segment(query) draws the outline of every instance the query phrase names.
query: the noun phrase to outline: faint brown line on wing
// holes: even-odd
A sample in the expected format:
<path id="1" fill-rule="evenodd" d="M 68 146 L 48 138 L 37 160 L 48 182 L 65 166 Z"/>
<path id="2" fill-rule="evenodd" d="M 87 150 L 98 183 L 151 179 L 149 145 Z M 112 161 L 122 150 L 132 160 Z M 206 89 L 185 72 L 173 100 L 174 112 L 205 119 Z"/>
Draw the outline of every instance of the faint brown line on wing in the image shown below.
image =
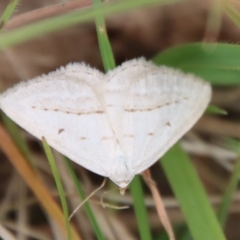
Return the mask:
<path id="1" fill-rule="evenodd" d="M 43 108 L 34 106 L 30 107 L 33 109 L 37 109 L 36 108 L 44 111 L 48 111 L 61 112 L 68 114 L 81 115 L 99 114 L 103 114 L 105 112 L 102 110 L 97 110 L 86 112 L 76 112 L 64 110 L 54 108 L 54 109 L 47 108 Z"/>
<path id="2" fill-rule="evenodd" d="M 126 112 L 143 112 L 152 111 L 158 109 L 162 107 L 171 105 L 172 104 L 178 103 L 181 101 L 177 100 L 176 101 L 169 103 L 161 104 L 154 107 L 148 108 L 141 108 L 143 109 L 138 108 L 124 109 Z"/>

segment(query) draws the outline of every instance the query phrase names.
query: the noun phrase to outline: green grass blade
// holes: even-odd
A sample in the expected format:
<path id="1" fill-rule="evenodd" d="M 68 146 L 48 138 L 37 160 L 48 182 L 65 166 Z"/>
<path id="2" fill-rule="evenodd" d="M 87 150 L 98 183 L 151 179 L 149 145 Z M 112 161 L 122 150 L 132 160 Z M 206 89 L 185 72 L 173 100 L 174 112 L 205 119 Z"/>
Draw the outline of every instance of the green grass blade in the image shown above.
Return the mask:
<path id="1" fill-rule="evenodd" d="M 211 114 L 228 115 L 226 114 L 228 114 L 226 110 L 221 109 L 213 105 L 209 105 L 206 110 L 205 112 Z"/>
<path id="2" fill-rule="evenodd" d="M 57 187 L 61 202 L 64 215 L 66 224 L 67 234 L 68 240 L 70 240 L 72 239 L 72 235 L 69 221 L 68 220 L 69 215 L 68 210 L 67 202 L 65 196 L 64 190 L 61 181 L 60 176 L 58 172 L 56 164 L 50 148 L 48 144 L 44 138 L 43 141 L 42 139 L 44 149 L 46 154 L 52 171 Z"/>
<path id="3" fill-rule="evenodd" d="M 230 204 L 231 206 L 232 197 L 237 188 L 238 183 L 240 174 L 240 156 L 239 156 L 235 165 L 234 170 L 232 174 L 229 182 L 227 187 L 225 191 L 220 205 L 218 211 L 217 215 L 220 223 L 223 228 L 226 222 L 229 210 Z M 230 140 L 226 143 L 227 147 L 233 149 L 240 155 L 240 142 L 232 139 L 228 139 Z"/>
<path id="4" fill-rule="evenodd" d="M 205 79 L 213 84 L 222 85 L 240 85 L 240 46 L 231 44 L 209 44 L 196 43 L 192 44 L 188 44 L 168 49 L 157 55 L 153 60 L 156 64 L 161 65 L 165 65 L 183 70 L 185 72 L 193 73 Z"/>
<path id="5" fill-rule="evenodd" d="M 0 43 L 0 49 L 6 48 L 41 35 L 54 31 L 66 28 L 67 27 L 88 21 L 93 20 L 99 16 L 107 16 L 114 13 L 118 13 L 131 10 L 136 10 L 137 8 L 168 4 L 181 1 L 179 0 L 125 0 L 121 1 L 114 1 L 109 3 L 103 4 L 96 9 L 93 7 L 82 9 L 78 11 L 74 11 L 63 15 L 40 21 L 33 24 L 30 24 L 21 28 L 13 30 L 9 32 L 1 34 Z"/>
<path id="6" fill-rule="evenodd" d="M 186 153 L 182 150 L 178 143 L 164 155 L 160 161 L 164 169 L 173 190 L 179 202 L 185 218 L 189 228 L 194 240 L 211 240 L 215 239 L 220 240 L 226 240 L 213 210 L 208 200 L 207 196 L 201 183 L 198 177 L 197 173 L 192 165 L 190 160 Z"/>
<path id="7" fill-rule="evenodd" d="M 106 72 L 115 68 L 115 62 L 110 43 L 108 38 L 107 31 L 104 18 L 103 15 L 100 15 L 96 17 L 95 22 L 97 33 L 99 46 L 103 63 L 105 71 Z M 102 4 L 101 0 L 93 0 L 94 4 L 94 7 L 97 9 Z"/>
<path id="8" fill-rule="evenodd" d="M 140 176 L 136 175 L 130 184 L 130 189 L 133 200 L 134 208 L 137 219 L 139 232 L 142 240 L 150 240 L 152 239 L 150 229 L 147 212 L 144 200 L 144 196 L 141 183 Z"/>
<path id="9" fill-rule="evenodd" d="M 19 2 L 19 0 L 11 0 L 11 1 L 9 0 L 9 3 L 6 8 L 0 19 L 0 29 L 2 29 L 4 25 L 5 25 L 12 15 L 15 9 Z"/>
<path id="10" fill-rule="evenodd" d="M 85 210 L 95 233 L 98 240 L 103 240 L 105 239 L 100 227 L 99 226 L 92 210 L 90 205 L 88 201 L 83 205 L 83 206 Z M 69 159 L 65 157 L 65 163 L 72 178 L 76 187 L 78 194 L 82 200 L 86 199 L 86 196 L 84 191 L 71 165 L 71 163 Z"/>

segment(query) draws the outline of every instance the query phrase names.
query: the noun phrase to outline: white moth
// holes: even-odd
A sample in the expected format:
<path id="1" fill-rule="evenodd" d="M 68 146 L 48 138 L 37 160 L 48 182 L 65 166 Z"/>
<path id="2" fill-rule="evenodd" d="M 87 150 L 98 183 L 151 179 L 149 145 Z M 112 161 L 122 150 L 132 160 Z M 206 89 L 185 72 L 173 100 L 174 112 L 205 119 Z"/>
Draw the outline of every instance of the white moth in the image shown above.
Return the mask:
<path id="1" fill-rule="evenodd" d="M 203 113 L 211 98 L 211 88 L 209 84 L 192 75 L 185 74 L 177 70 L 165 66 L 158 67 L 142 58 L 135 60 L 127 61 L 115 69 L 104 74 L 83 64 L 75 63 L 63 67 L 56 71 L 19 84 L 0 95 L 0 107 L 11 119 L 35 136 L 40 139 L 44 136 L 49 144 L 54 148 L 77 163 L 97 174 L 108 177 L 121 188 L 126 188 L 134 176 L 142 172 L 154 163 L 193 126 Z"/>

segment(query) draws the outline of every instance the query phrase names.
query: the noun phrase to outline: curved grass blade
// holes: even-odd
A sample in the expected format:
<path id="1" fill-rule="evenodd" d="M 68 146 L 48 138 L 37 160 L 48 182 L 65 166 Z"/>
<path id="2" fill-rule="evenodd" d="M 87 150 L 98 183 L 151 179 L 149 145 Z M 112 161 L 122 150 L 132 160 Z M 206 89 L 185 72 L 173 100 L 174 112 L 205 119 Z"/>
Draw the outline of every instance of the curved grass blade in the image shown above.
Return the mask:
<path id="1" fill-rule="evenodd" d="M 109 3 L 103 4 L 97 8 L 87 8 L 72 12 L 59 16 L 48 19 L 32 24 L 23 27 L 6 33 L 2 33 L 0 40 L 0 49 L 6 48 L 44 34 L 66 28 L 67 27 L 92 20 L 96 17 L 101 16 L 107 16 L 114 13 L 118 13 L 135 9 L 143 7 L 148 7 L 156 5 L 160 5 L 169 4 L 176 2 L 183 1 L 181 0 L 126 0 L 122 1 L 114 1 Z"/>
<path id="2" fill-rule="evenodd" d="M 208 200 L 207 196 L 195 170 L 191 163 L 189 158 L 185 152 L 181 148 L 177 143 L 163 156 L 160 162 L 164 169 L 173 190 L 179 202 L 187 223 L 194 240 L 211 240 L 215 239 L 220 240 L 226 240 L 213 210 Z"/>
<path id="3" fill-rule="evenodd" d="M 59 194 L 59 195 L 61 201 L 62 207 L 64 214 L 67 233 L 68 240 L 72 240 L 72 234 L 69 221 L 68 220 L 69 215 L 68 210 L 67 202 L 65 196 L 64 190 L 61 181 L 60 176 L 58 172 L 56 164 L 50 148 L 45 138 L 43 136 L 42 140 L 44 149 L 46 154 L 52 171 L 57 187 Z"/>

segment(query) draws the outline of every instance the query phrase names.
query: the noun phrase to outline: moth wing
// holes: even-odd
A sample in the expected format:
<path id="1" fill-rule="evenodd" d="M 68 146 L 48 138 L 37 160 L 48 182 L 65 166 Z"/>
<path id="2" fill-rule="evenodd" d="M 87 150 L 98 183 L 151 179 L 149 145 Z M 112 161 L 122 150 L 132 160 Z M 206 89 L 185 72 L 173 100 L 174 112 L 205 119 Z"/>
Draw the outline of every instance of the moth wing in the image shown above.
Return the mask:
<path id="1" fill-rule="evenodd" d="M 103 141 L 104 138 L 112 138 L 113 132 L 110 126 L 101 101 L 101 90 L 104 84 L 103 75 L 99 72 L 81 64 L 71 64 L 66 67 L 51 73 L 20 84 L 7 91 L 0 96 L 0 108 L 12 119 L 23 128 L 30 132 L 33 135 L 40 139 L 44 136 L 49 144 L 51 146 L 72 160 L 86 168 L 100 175 L 107 176 L 107 169 L 110 155 L 114 145 L 114 141 Z"/>
<path id="2" fill-rule="evenodd" d="M 117 104 L 109 110 L 116 126 L 117 132 L 128 161 L 131 163 L 132 169 L 136 174 L 143 171 L 154 163 L 190 129 L 200 117 L 203 113 L 209 102 L 211 97 L 211 88 L 209 84 L 198 78 L 167 67 L 158 67 L 142 59 L 136 61 L 128 62 L 129 65 L 124 66 L 119 70 L 119 74 L 110 78 L 108 85 L 109 92 L 108 105 L 114 105 L 114 98 L 118 98 Z M 114 97 L 113 90 L 118 81 L 123 90 Z"/>

